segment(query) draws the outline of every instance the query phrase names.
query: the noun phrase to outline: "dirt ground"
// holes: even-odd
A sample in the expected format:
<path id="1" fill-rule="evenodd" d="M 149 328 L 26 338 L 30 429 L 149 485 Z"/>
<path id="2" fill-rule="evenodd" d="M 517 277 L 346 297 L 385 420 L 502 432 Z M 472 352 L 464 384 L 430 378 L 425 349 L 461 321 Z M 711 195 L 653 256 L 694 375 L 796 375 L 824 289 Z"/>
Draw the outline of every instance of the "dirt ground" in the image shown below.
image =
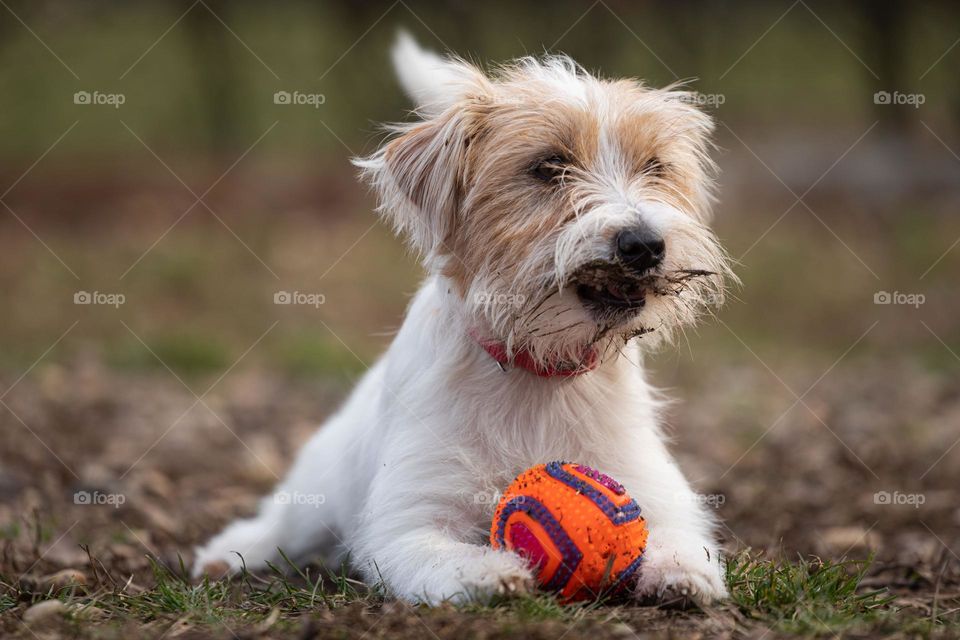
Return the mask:
<path id="1" fill-rule="evenodd" d="M 348 383 L 289 379 L 258 369 L 234 371 L 202 395 L 216 380 L 180 380 L 168 373 L 121 374 L 79 358 L 69 366 L 41 363 L 23 379 L 5 378 L 0 447 L 0 522 L 4 523 L 0 560 L 0 633 L 19 638 L 61 633 L 83 637 L 122 637 L 133 628 L 145 637 L 267 637 L 277 633 L 288 637 L 499 637 L 519 632 L 528 637 L 619 637 L 652 631 L 761 638 L 773 624 L 731 604 L 710 612 L 680 612 L 649 607 L 601 607 L 571 619 L 509 614 L 505 618 L 451 609 L 412 609 L 395 602 L 360 598 L 282 614 L 282 625 L 268 615 L 239 629 L 206 625 L 189 615 L 148 615 L 137 623 L 107 612 L 98 623 L 62 622 L 28 626 L 22 620 L 25 610 L 63 580 L 80 582 L 80 593 L 109 589 L 138 593 L 156 587 L 155 561 L 176 575 L 196 545 L 235 516 L 252 512 L 259 497 L 283 474 L 297 448 L 344 394 Z M 722 520 L 725 549 L 770 558 L 863 558 L 875 554 L 859 589 L 887 589 L 904 616 L 938 621 L 927 633 L 955 625 L 960 604 L 960 559 L 960 510 L 956 502 L 960 390 L 953 376 L 907 363 L 850 359 L 840 362 L 798 402 L 785 388 L 790 385 L 757 362 L 687 368 L 673 377 L 673 395 L 681 397 L 669 415 L 681 463 Z M 808 380 L 798 395 L 823 372 L 803 367 L 780 373 L 784 380 Z"/>

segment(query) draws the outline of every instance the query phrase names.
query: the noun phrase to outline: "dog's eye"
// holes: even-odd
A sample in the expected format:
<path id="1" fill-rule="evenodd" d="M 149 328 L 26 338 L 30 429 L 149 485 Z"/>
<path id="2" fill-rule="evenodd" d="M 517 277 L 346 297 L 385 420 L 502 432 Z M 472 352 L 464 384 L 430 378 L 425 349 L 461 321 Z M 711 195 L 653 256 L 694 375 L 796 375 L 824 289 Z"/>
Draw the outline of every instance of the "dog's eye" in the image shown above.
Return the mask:
<path id="1" fill-rule="evenodd" d="M 644 163 L 641 169 L 641 173 L 645 175 L 660 178 L 664 176 L 666 172 L 666 166 L 658 157 L 653 156 Z"/>
<path id="2" fill-rule="evenodd" d="M 557 154 L 538 161 L 531 170 L 532 175 L 541 181 L 550 182 L 562 178 L 570 162 L 563 156 Z"/>

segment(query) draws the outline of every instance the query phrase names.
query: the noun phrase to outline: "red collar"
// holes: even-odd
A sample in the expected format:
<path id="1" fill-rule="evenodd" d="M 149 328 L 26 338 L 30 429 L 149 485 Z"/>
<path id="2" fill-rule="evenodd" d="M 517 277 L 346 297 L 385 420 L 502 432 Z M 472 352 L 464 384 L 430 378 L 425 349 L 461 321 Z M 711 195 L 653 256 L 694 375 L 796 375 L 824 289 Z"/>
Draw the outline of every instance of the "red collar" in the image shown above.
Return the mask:
<path id="1" fill-rule="evenodd" d="M 540 377 L 571 377 L 592 371 L 599 365 L 599 360 L 596 350 L 591 347 L 587 349 L 581 362 L 566 362 L 560 361 L 546 365 L 538 364 L 528 350 L 522 349 L 513 352 L 511 360 L 506 345 L 499 341 L 481 338 L 476 330 L 471 330 L 470 335 L 500 366 L 505 372 L 507 365 L 523 369 Z"/>

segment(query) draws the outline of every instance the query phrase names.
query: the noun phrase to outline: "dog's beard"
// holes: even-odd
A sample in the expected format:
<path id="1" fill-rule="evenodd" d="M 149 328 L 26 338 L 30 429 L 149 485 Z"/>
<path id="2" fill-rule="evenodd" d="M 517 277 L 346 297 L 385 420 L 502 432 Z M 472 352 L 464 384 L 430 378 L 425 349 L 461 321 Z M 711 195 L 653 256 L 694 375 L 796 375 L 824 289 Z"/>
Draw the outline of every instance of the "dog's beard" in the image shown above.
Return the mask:
<path id="1" fill-rule="evenodd" d="M 675 330 L 692 321 L 707 307 L 722 299 L 722 277 L 716 272 L 695 267 L 657 270 L 641 275 L 633 274 L 615 262 L 595 260 L 576 268 L 559 286 L 553 282 L 515 294 L 510 304 L 501 304 L 503 296 L 480 296 L 486 303 L 479 310 L 493 335 L 504 341 L 510 352 L 526 351 L 543 364 L 582 362 L 592 352 L 604 360 L 620 352 L 627 343 L 639 338 L 652 349 L 672 340 Z M 499 286 L 497 290 L 519 292 L 519 288 Z"/>

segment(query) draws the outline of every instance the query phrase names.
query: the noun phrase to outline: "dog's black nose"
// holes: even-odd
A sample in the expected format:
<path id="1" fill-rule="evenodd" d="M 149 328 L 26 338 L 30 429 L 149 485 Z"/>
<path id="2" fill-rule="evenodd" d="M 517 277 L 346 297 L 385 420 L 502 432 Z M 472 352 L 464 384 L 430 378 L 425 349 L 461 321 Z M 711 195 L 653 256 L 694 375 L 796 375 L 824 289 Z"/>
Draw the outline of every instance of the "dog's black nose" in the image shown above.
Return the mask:
<path id="1" fill-rule="evenodd" d="M 642 273 L 659 265 L 663 260 L 665 253 L 665 243 L 660 236 L 645 228 L 631 228 L 619 232 L 616 237 L 616 249 L 617 257 L 625 266 L 638 273 Z"/>

